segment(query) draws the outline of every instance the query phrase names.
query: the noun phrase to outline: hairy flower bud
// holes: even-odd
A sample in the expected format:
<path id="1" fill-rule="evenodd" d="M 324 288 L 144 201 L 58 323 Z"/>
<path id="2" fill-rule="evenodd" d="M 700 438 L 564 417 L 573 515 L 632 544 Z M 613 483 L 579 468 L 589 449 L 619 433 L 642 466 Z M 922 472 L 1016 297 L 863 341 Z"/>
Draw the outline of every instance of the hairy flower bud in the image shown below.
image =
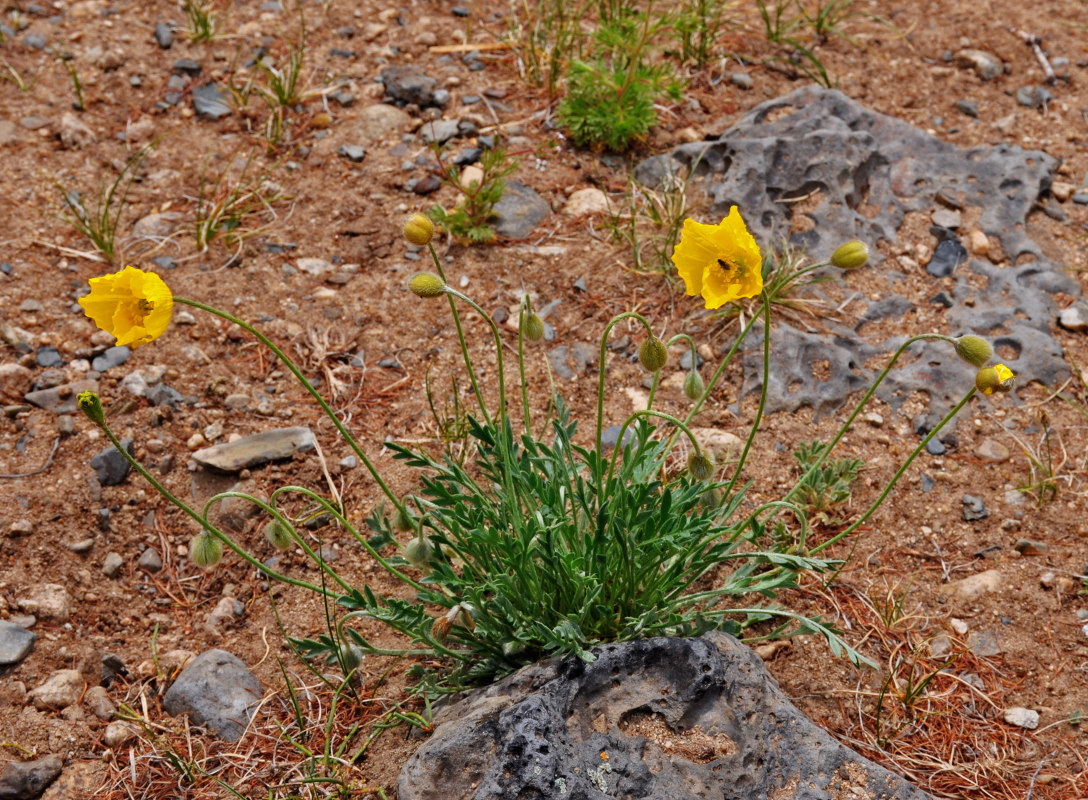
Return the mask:
<path id="1" fill-rule="evenodd" d="M 954 340 L 955 351 L 962 360 L 979 368 L 984 367 L 993 356 L 994 351 L 990 343 L 981 337 L 974 335 L 966 335 Z"/>
<path id="2" fill-rule="evenodd" d="M 687 462 L 687 467 L 689 472 L 695 480 L 701 481 L 705 481 L 711 478 L 714 472 L 714 461 L 710 455 L 699 451 L 693 451 L 689 456 Z"/>
<path id="3" fill-rule="evenodd" d="M 421 213 L 416 213 L 411 215 L 405 223 L 403 229 L 403 233 L 406 239 L 412 244 L 419 246 L 424 246 L 430 243 L 434 234 L 434 224 L 428 217 Z"/>
<path id="4" fill-rule="evenodd" d="M 340 660 L 345 673 L 350 673 L 356 671 L 360 665 L 364 657 L 364 653 L 358 645 L 351 643 L 343 643 L 339 650 Z"/>
<path id="5" fill-rule="evenodd" d="M 869 256 L 869 246 L 863 242 L 855 240 L 846 243 L 837 248 L 832 255 L 830 261 L 833 266 L 843 270 L 852 270 L 860 268 L 868 262 Z"/>
<path id="6" fill-rule="evenodd" d="M 411 277 L 408 284 L 411 291 L 420 298 L 430 298 L 440 296 L 447 291 L 447 287 L 444 281 L 438 276 L 432 273 L 426 272 L 418 272 Z"/>
<path id="7" fill-rule="evenodd" d="M 976 375 L 975 384 L 977 389 L 983 394 L 988 396 L 996 392 L 1006 393 L 1013 389 L 1015 374 L 1005 364 L 998 364 L 993 366 L 980 369 Z"/>
<path id="8" fill-rule="evenodd" d="M 526 340 L 533 342 L 540 342 L 544 337 L 544 324 L 541 318 L 534 312 L 524 314 L 521 318 L 521 331 Z"/>
<path id="9" fill-rule="evenodd" d="M 289 527 L 275 518 L 265 526 L 265 536 L 267 541 L 277 550 L 284 551 L 290 549 L 294 542 Z"/>
<path id="10" fill-rule="evenodd" d="M 77 397 L 77 405 L 87 418 L 95 424 L 101 427 L 105 424 L 105 416 L 99 395 L 92 391 L 88 390 L 79 393 Z"/>
<path id="11" fill-rule="evenodd" d="M 218 564 L 222 556 L 222 545 L 218 538 L 204 530 L 197 534 L 192 541 L 190 547 L 190 557 L 194 564 L 203 569 L 209 569 Z"/>
<path id="12" fill-rule="evenodd" d="M 428 565 L 433 558 L 435 553 L 435 548 L 432 542 L 427 538 L 421 535 L 412 539 L 405 547 L 405 557 L 408 562 L 417 568 L 422 568 Z"/>
<path id="13" fill-rule="evenodd" d="M 685 394 L 690 400 L 695 401 L 699 399 L 705 392 L 705 384 L 700 374 L 696 371 L 692 370 L 685 378 L 683 385 L 683 390 Z"/>
<path id="14" fill-rule="evenodd" d="M 393 516 L 393 526 L 396 531 L 404 533 L 416 530 L 416 525 L 414 519 L 409 511 L 405 508 L 397 508 Z"/>
<path id="15" fill-rule="evenodd" d="M 639 350 L 639 361 L 646 370 L 650 372 L 656 372 L 663 368 L 667 362 L 668 358 L 668 353 L 665 344 L 655 336 L 651 335 L 641 343 Z"/>

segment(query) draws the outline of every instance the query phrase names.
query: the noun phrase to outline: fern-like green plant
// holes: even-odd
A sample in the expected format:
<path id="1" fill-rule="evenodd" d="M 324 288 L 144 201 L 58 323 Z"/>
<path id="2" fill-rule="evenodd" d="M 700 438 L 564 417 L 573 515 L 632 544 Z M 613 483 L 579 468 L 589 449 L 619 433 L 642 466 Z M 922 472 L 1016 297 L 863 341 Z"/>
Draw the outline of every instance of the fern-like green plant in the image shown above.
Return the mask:
<path id="1" fill-rule="evenodd" d="M 433 207 L 428 213 L 431 218 L 462 243 L 471 244 L 486 243 L 495 240 L 496 232 L 491 223 L 495 216 L 494 208 L 501 199 L 506 187 L 506 178 L 517 168 L 517 161 L 509 157 L 504 147 L 496 147 L 484 151 L 478 164 L 483 174 L 480 179 L 464 183 L 456 165 L 444 163 L 441 149 L 436 148 L 435 153 L 440 165 L 440 179 L 461 194 L 461 199 L 454 209 L 448 211 L 440 206 Z"/>

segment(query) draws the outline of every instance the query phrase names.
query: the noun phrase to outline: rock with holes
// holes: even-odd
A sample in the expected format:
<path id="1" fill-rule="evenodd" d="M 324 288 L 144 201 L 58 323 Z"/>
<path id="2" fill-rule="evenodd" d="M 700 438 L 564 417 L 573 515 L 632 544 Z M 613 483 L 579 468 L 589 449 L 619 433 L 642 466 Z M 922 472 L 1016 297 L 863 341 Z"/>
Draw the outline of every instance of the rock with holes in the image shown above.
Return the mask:
<path id="1" fill-rule="evenodd" d="M 853 753 L 804 717 L 784 696 L 752 650 L 723 634 L 713 633 L 697 639 L 660 638 L 594 648 L 595 662 L 588 664 L 574 658 L 541 662 L 439 710 L 434 733 L 407 762 L 398 780 L 399 800 L 554 798 L 589 800 L 596 798 L 687 798 L 858 797 L 919 800 L 930 797 L 899 777 Z"/>
<path id="2" fill-rule="evenodd" d="M 873 112 L 836 91 L 810 87 L 758 105 L 716 140 L 682 145 L 667 155 L 649 158 L 634 171 L 639 180 L 654 186 L 686 166 L 713 176 L 706 184 L 713 204 L 706 220 L 717 221 L 736 204 L 757 240 L 767 248 L 786 232 L 790 242 L 814 259 L 826 258 L 842 242 L 856 238 L 871 244 L 872 262 L 892 284 L 920 280 L 932 285 L 931 297 L 944 290 L 949 304 L 943 315 L 949 332 L 992 336 L 1000 358 L 1016 373 L 1018 386 L 1031 381 L 1060 386 L 1070 371 L 1050 326 L 1059 316 L 1058 303 L 1081 295 L 1079 284 L 1030 237 L 1026 217 L 1051 187 L 1058 162 L 1047 154 L 1006 145 L 959 148 L 901 120 Z M 908 299 L 888 291 L 878 298 L 858 298 L 841 325 L 822 318 L 819 331 L 779 318 L 773 326 L 767 411 L 792 411 L 807 405 L 818 414 L 840 408 L 851 394 L 868 386 L 881 366 L 879 355 L 894 352 L 903 339 L 880 339 L 872 333 L 883 318 L 910 318 L 913 308 Z M 878 396 L 896 408 L 914 392 L 925 392 L 942 414 L 972 386 L 973 374 L 944 342 L 916 344 L 881 387 Z M 983 255 L 973 243 L 970 255 L 953 232 L 940 228 L 948 257 L 938 264 L 949 274 L 939 279 L 882 259 L 875 243 L 899 244 L 898 231 L 908 213 L 939 214 L 941 208 L 954 209 L 964 218 L 978 216 L 977 233 L 988 245 Z M 746 341 L 743 394 L 759 391 L 763 378 L 759 335 Z"/>

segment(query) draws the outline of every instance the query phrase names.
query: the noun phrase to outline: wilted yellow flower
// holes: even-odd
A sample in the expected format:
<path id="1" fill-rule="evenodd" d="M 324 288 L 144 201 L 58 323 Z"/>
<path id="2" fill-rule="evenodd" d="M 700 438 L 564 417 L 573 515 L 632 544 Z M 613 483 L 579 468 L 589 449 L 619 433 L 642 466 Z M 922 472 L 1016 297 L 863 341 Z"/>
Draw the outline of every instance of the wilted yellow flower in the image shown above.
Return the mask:
<path id="1" fill-rule="evenodd" d="M 994 366 L 981 368 L 976 375 L 976 388 L 985 395 L 989 396 L 995 392 L 1008 392 L 1012 390 L 1014 384 L 1015 374 L 1004 364 L 1000 363 Z"/>
<path id="2" fill-rule="evenodd" d="M 97 326 L 116 337 L 118 346 L 126 345 L 135 348 L 152 341 L 164 333 L 170 323 L 173 305 L 173 296 L 168 286 L 158 275 L 127 265 L 122 271 L 90 279 L 91 292 L 77 301 Z"/>
<path id="3" fill-rule="evenodd" d="M 685 284 L 688 296 L 702 295 L 707 308 L 716 309 L 729 302 L 758 295 L 763 288 L 761 251 L 745 224 L 737 207 L 733 205 L 728 216 L 717 225 L 702 224 L 690 219 L 684 221 L 680 241 L 674 250 L 672 260 Z"/>

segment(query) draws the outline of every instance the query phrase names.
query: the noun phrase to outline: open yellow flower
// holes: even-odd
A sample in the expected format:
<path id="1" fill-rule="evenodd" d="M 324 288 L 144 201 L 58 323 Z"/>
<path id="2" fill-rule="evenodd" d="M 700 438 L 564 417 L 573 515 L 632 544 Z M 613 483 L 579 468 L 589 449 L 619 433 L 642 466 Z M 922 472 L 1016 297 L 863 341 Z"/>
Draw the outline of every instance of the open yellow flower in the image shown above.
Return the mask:
<path id="1" fill-rule="evenodd" d="M 680 241 L 675 248 L 672 258 L 689 296 L 702 295 L 707 309 L 716 309 L 729 302 L 758 295 L 763 288 L 761 251 L 745 224 L 737 207 L 733 205 L 728 216 L 717 225 L 702 224 L 690 219 L 684 220 Z"/>
<path id="2" fill-rule="evenodd" d="M 90 279 L 91 292 L 77 301 L 97 326 L 116 337 L 116 346 L 126 345 L 135 348 L 152 341 L 164 333 L 170 323 L 173 305 L 173 297 L 168 285 L 157 275 L 127 265 L 122 271 Z"/>

